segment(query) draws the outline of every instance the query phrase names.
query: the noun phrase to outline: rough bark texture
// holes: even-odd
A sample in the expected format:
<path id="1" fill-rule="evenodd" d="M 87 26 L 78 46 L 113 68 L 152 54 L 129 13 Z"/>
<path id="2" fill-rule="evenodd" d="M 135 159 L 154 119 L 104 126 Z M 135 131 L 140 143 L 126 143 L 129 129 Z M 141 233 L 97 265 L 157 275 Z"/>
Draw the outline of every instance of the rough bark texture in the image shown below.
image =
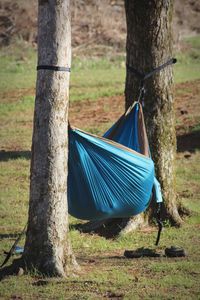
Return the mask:
<path id="1" fill-rule="evenodd" d="M 155 163 L 156 173 L 161 185 L 166 209 L 165 213 L 173 223 L 178 225 L 182 222 L 178 212 L 176 201 L 175 180 L 175 172 L 174 167 L 176 147 L 176 140 L 174 118 L 174 107 L 172 91 L 173 76 L 171 65 L 145 81 L 146 93 L 144 99 L 144 111 L 145 119 L 152 157 Z M 148 73 L 154 68 L 162 64 L 172 57 L 172 30 L 173 0 L 125 0 L 125 5 L 127 25 L 127 42 L 126 46 L 127 56 L 127 64 L 144 73 Z M 125 92 L 126 102 L 126 108 L 138 98 L 140 81 L 133 73 L 127 71 Z"/>
<path id="2" fill-rule="evenodd" d="M 174 167 L 175 163 L 176 143 L 173 96 L 172 89 L 173 79 L 172 66 L 169 66 L 158 73 L 146 80 L 145 85 L 146 93 L 144 97 L 144 113 L 147 132 L 152 156 L 155 163 L 156 175 L 160 182 L 165 203 L 165 207 L 163 210 L 163 217 L 169 219 L 172 224 L 179 225 L 182 223 L 179 213 L 179 205 L 176 200 L 175 181 L 175 172 Z M 146 73 L 168 61 L 172 56 L 172 28 L 173 0 L 125 0 L 125 6 L 127 26 L 127 41 L 126 45 L 127 59 L 127 64 L 142 73 Z M 147 225 L 149 220 L 155 215 L 154 202 L 148 211 L 129 219 L 108 220 L 104 222 L 90 222 L 82 227 L 84 231 L 94 231 L 106 236 L 110 236 L 127 233 L 136 229 Z M 125 102 L 126 110 L 135 101 L 137 100 L 139 95 L 140 79 L 128 70 L 126 75 L 125 98 Z"/>
<path id="3" fill-rule="evenodd" d="M 65 276 L 67 268 L 73 263 L 75 263 L 68 238 L 67 195 L 68 150 L 68 114 L 69 72 L 58 72 L 50 70 L 39 70 L 37 74 L 37 79 L 32 147 L 29 216 L 24 255 L 23 257 L 28 267 L 35 268 L 43 273 L 50 275 Z M 38 33 L 38 65 L 49 65 L 70 67 L 71 59 L 71 37 L 69 0 L 39 0 Z"/>

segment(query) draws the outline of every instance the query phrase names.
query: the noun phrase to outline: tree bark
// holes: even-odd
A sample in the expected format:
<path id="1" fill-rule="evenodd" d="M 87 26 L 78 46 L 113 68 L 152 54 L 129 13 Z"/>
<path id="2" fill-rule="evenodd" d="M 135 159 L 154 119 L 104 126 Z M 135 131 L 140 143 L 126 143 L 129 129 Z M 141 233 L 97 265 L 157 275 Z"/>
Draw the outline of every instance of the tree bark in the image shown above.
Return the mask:
<path id="1" fill-rule="evenodd" d="M 182 221 L 179 214 L 176 200 L 175 179 L 175 165 L 176 143 L 174 109 L 174 104 L 172 90 L 173 76 L 172 71 L 172 67 L 169 66 L 145 81 L 146 93 L 144 97 L 144 113 L 152 157 L 155 163 L 156 174 L 161 185 L 165 206 L 165 215 L 173 224 L 180 225 Z M 125 0 L 125 6 L 127 25 L 127 41 L 126 45 L 127 59 L 127 65 L 131 66 L 143 73 L 147 73 L 164 63 L 172 57 L 172 26 L 173 4 L 173 0 Z M 125 105 L 127 109 L 134 101 L 138 99 L 139 93 L 140 80 L 134 74 L 127 70 L 125 92 Z"/>
<path id="2" fill-rule="evenodd" d="M 24 253 L 23 257 L 28 268 L 34 268 L 45 274 L 52 276 L 65 276 L 69 267 L 76 264 L 70 245 L 68 234 L 67 187 L 68 159 L 68 111 L 69 83 L 70 73 L 68 72 L 49 70 L 38 70 L 37 77 L 32 149 L 30 187 L 29 218 Z M 38 7 L 38 65 L 45 65 L 70 67 L 71 61 L 71 36 L 70 13 L 70 0 L 39 0 Z"/>
<path id="3" fill-rule="evenodd" d="M 162 212 L 163 218 L 170 220 L 171 224 L 179 226 L 182 222 L 179 212 L 183 211 L 177 202 L 176 198 L 175 181 L 175 166 L 176 142 L 173 94 L 172 90 L 173 78 L 172 67 L 169 66 L 158 73 L 146 80 L 145 85 L 146 93 L 144 97 L 144 113 L 151 152 L 155 165 L 155 169 L 157 177 L 160 182 L 165 205 Z M 172 28 L 173 0 L 125 0 L 126 22 L 127 22 L 126 63 L 141 73 L 147 73 L 166 62 L 172 57 Z M 84 231 L 94 231 L 106 235 L 113 236 L 111 230 L 115 235 L 127 233 L 136 229 L 147 225 L 149 221 L 155 214 L 153 202 L 148 211 L 129 219 L 108 220 L 102 225 L 103 222 L 90 222 L 82 227 Z M 138 100 L 141 80 L 128 70 L 126 74 L 125 95 L 125 110 L 135 101 Z M 115 225 L 113 230 L 113 224 Z"/>

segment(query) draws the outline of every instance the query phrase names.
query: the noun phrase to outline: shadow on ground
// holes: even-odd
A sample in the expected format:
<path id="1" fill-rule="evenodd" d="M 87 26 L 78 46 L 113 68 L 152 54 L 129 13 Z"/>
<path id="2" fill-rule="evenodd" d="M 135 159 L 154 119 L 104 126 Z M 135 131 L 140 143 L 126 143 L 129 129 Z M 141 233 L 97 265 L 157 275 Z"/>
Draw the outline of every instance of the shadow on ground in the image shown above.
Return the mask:
<path id="1" fill-rule="evenodd" d="M 101 221 L 91 221 L 84 223 L 72 224 L 69 226 L 70 230 L 79 230 L 80 232 L 87 233 L 94 233 L 100 236 L 102 236 L 106 238 L 107 239 L 112 239 L 117 237 L 121 231 L 127 224 L 129 220 L 129 218 L 118 218 L 114 219 L 109 219 Z"/>
<path id="2" fill-rule="evenodd" d="M 197 149 L 200 149 L 200 130 L 199 130 L 197 131 L 196 131 L 189 133 L 183 135 L 177 136 L 177 151 L 180 152 L 188 151 L 189 152 L 193 152 Z"/>
<path id="3" fill-rule="evenodd" d="M 0 281 L 2 281 L 5 277 L 13 275 L 19 275 L 20 269 L 25 267 L 23 260 L 20 258 L 15 260 L 14 260 L 11 265 L 3 267 L 4 268 L 0 268 Z"/>
<path id="4" fill-rule="evenodd" d="M 196 148 L 197 149 L 200 149 L 200 130 L 199 130 L 197 131 L 196 131 L 178 136 L 177 137 L 177 151 L 180 152 L 188 151 L 189 152 L 194 152 Z M 0 153 L 0 161 L 4 161 L 13 160 L 17 159 L 22 158 L 29 160 L 31 157 L 31 151 L 9 151 L 1 150 Z"/>
<path id="5" fill-rule="evenodd" d="M 31 151 L 7 151 L 1 150 L 0 153 L 0 161 L 4 161 L 13 160 L 17 159 L 22 158 L 29 160 L 31 157 Z"/>

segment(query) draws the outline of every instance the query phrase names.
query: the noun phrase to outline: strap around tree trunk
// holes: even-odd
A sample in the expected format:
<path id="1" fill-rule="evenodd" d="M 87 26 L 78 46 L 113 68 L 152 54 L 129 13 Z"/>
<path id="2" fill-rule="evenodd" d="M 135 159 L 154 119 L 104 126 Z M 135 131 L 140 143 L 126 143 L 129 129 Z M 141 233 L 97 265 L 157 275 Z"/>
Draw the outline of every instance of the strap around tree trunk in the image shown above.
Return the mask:
<path id="1" fill-rule="evenodd" d="M 139 71 L 133 67 L 128 65 L 126 66 L 128 71 L 132 72 L 140 81 L 140 85 L 139 92 L 138 102 L 142 102 L 140 101 L 143 100 L 145 92 L 144 84 L 145 80 L 152 76 L 156 73 L 160 71 L 166 67 L 170 65 L 174 64 L 178 61 L 177 60 L 176 58 L 172 58 L 163 64 L 153 69 L 151 72 L 147 73 L 143 73 Z"/>
<path id="2" fill-rule="evenodd" d="M 51 65 L 38 65 L 37 68 L 37 70 L 47 70 L 60 71 L 69 72 L 72 70 L 68 67 L 53 66 Z"/>
<path id="3" fill-rule="evenodd" d="M 155 74 L 156 73 L 168 66 L 176 63 L 177 61 L 177 59 L 176 58 L 172 58 L 168 60 L 168 61 L 161 65 L 153 69 L 151 72 L 147 73 L 143 73 L 134 68 L 134 67 L 127 65 L 127 70 L 131 72 L 142 81 L 144 81 Z"/>

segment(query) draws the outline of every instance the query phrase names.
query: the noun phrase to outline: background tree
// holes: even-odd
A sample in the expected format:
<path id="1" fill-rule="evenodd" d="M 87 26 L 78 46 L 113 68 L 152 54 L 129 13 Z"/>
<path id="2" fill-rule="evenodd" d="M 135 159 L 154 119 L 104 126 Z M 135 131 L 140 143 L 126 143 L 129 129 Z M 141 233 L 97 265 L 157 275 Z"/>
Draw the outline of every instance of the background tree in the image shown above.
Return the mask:
<path id="1" fill-rule="evenodd" d="M 152 157 L 155 163 L 156 175 L 160 182 L 165 205 L 163 212 L 164 217 L 168 219 L 175 225 L 180 225 L 182 221 L 178 210 L 183 208 L 177 203 L 175 185 L 175 165 L 176 143 L 174 112 L 174 106 L 172 88 L 173 78 L 172 67 L 168 66 L 145 81 L 146 93 L 144 97 L 144 113 Z M 126 62 L 128 66 L 132 67 L 141 73 L 147 73 L 166 62 L 172 57 L 172 45 L 173 41 L 172 32 L 173 0 L 148 0 L 125 0 L 125 7 L 127 27 L 126 53 L 127 55 Z M 138 215 L 132 218 L 110 220 L 99 222 L 91 222 L 83 226 L 85 231 L 95 230 L 110 236 L 120 233 L 127 233 L 139 227 L 146 225 L 154 213 L 151 209 L 149 211 Z M 127 68 L 125 92 L 125 105 L 126 109 L 135 101 L 138 99 L 141 81 L 136 75 Z"/>
<path id="2" fill-rule="evenodd" d="M 37 71 L 37 79 L 32 147 L 30 195 L 29 216 L 25 247 L 23 258 L 29 268 L 33 267 L 46 274 L 53 275 L 64 276 L 68 267 L 72 264 L 75 264 L 70 245 L 68 235 L 67 200 L 68 145 L 68 108 L 69 86 L 69 72 L 42 69 Z M 70 15 L 70 0 L 39 0 L 38 15 L 38 65 L 46 65 L 70 67 L 71 61 L 71 38 Z"/>
<path id="3" fill-rule="evenodd" d="M 169 66 L 148 79 L 145 83 L 146 93 L 144 97 L 144 113 L 151 152 L 155 165 L 157 178 L 160 182 L 165 205 L 165 215 L 173 224 L 180 225 L 182 221 L 179 214 L 178 209 L 179 209 L 176 198 L 175 181 L 175 165 L 176 143 L 174 105 L 172 90 L 173 77 L 172 74 L 172 67 Z M 142 0 L 125 0 L 125 6 L 127 25 L 127 41 L 126 45 L 127 57 L 127 65 L 131 66 L 143 73 L 147 73 L 151 71 L 156 67 L 161 65 L 172 57 L 172 45 L 173 41 L 172 32 L 173 0 L 152 0 L 148 1 Z M 140 80 L 131 72 L 127 71 L 125 93 L 126 109 L 133 101 L 138 100 Z"/>

